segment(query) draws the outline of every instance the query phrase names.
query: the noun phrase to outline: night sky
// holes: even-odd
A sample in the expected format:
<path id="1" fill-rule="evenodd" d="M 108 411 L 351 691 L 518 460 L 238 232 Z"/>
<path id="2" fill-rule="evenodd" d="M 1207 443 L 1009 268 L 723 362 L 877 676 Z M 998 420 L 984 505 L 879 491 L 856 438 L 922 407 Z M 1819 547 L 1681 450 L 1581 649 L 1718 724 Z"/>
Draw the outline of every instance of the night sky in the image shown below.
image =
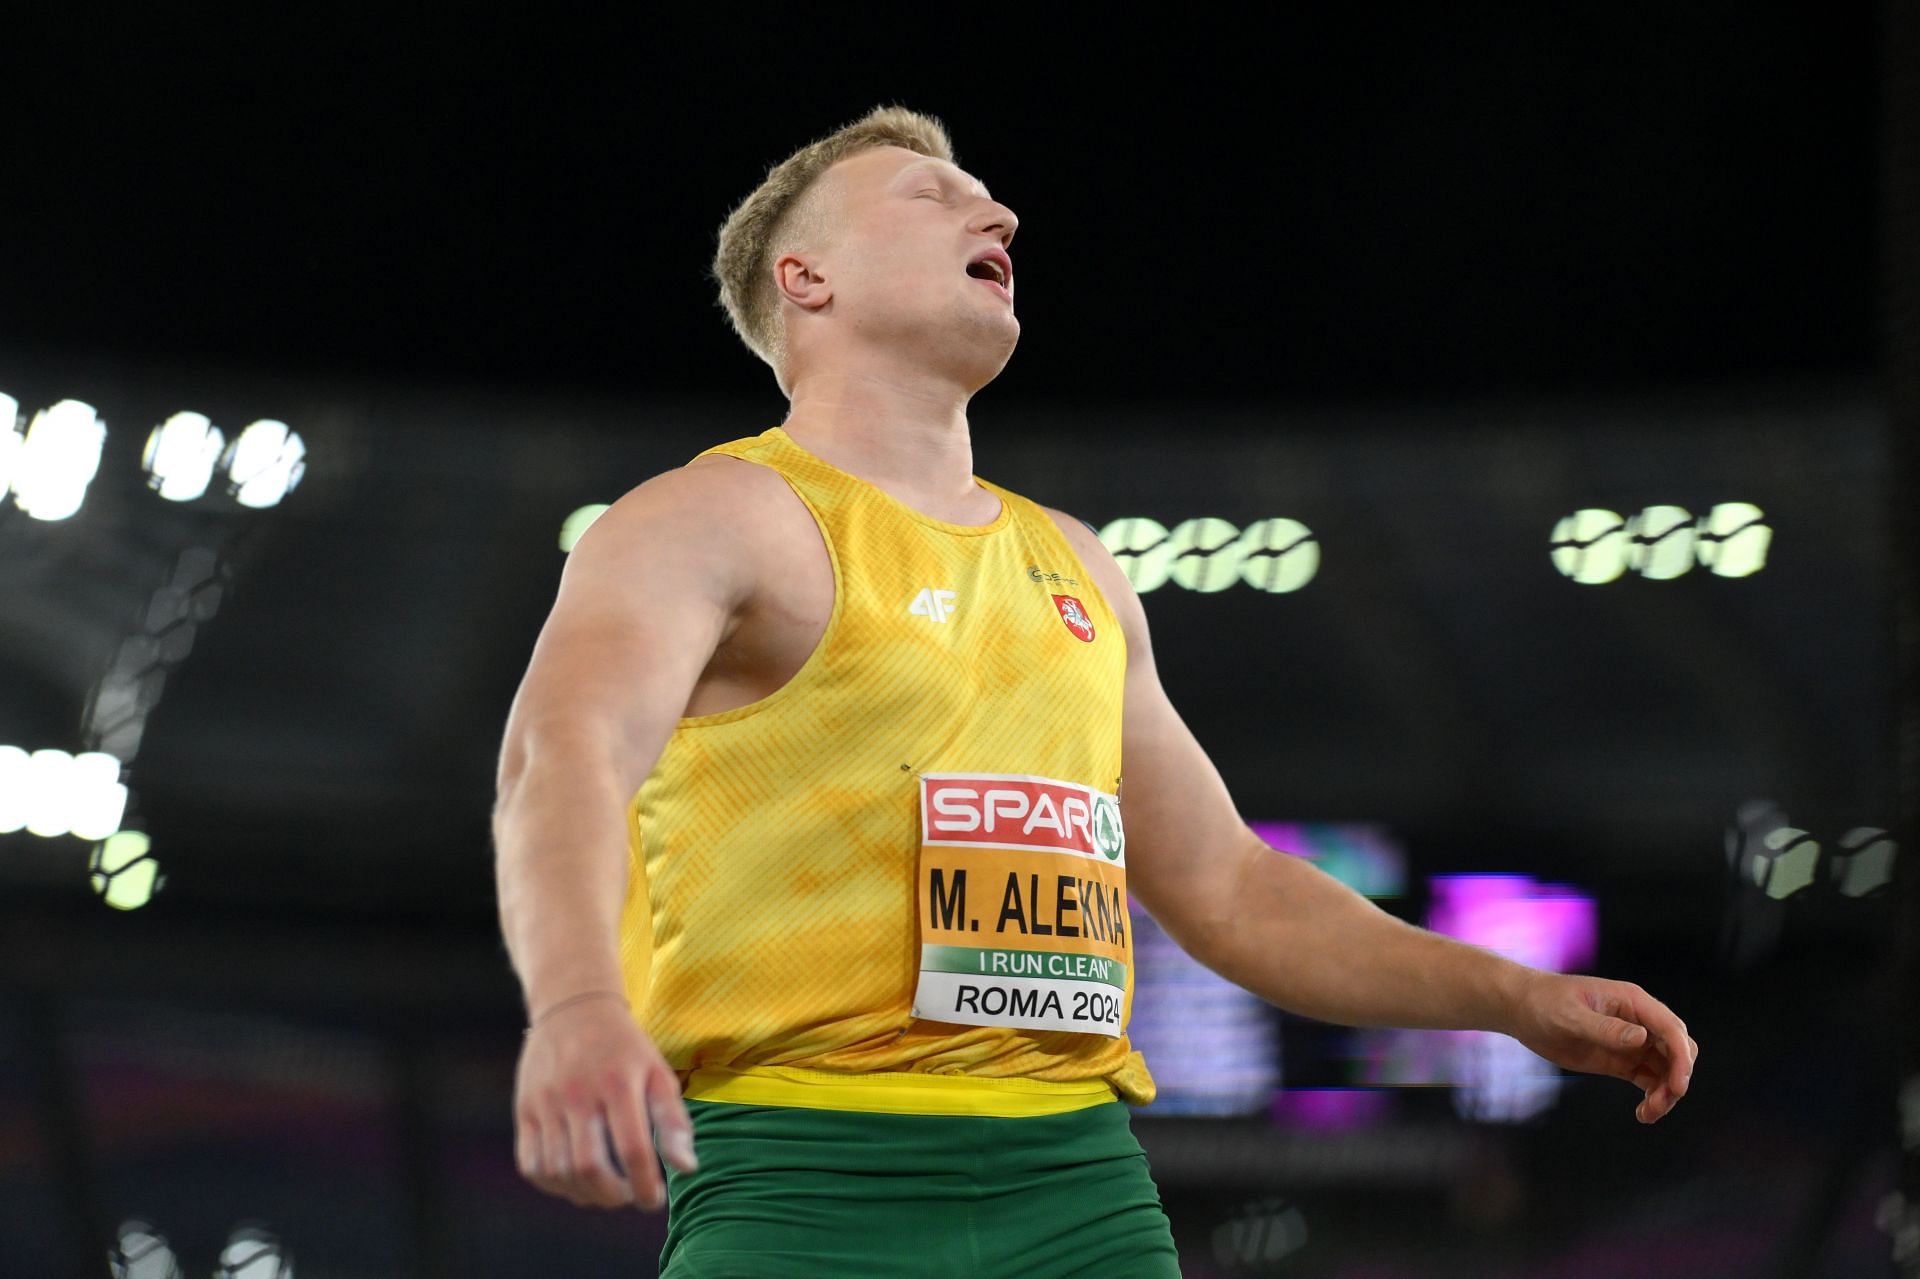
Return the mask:
<path id="1" fill-rule="evenodd" d="M 765 373 L 728 332 L 704 275 L 719 222 L 773 161 L 883 101 L 942 116 L 966 166 L 1018 212 L 1023 348 L 992 393 L 1017 397 L 1373 396 L 1668 383 L 1756 373 L 1866 369 L 1875 359 L 1876 82 L 1873 10 L 1841 4 L 1286 15 L 1265 34 L 1178 26 L 1164 16 L 1046 32 L 1018 13 L 924 15 L 921 29 L 759 25 L 744 13 L 693 40 L 638 19 L 401 27 L 277 9 L 213 21 L 152 9 L 32 31 L 45 17 L 7 22 L 0 345 L 215 361 L 272 371 L 394 375 L 633 393 L 770 389 Z"/>

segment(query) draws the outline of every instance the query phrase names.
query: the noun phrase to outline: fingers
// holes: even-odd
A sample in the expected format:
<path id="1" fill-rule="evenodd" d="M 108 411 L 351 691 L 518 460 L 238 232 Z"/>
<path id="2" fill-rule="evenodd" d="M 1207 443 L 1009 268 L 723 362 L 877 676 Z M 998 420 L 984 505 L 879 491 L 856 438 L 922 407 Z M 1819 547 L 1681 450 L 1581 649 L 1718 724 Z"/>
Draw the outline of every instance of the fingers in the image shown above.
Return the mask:
<path id="1" fill-rule="evenodd" d="M 655 1063 L 639 1086 L 609 1079 L 603 1100 L 584 1094 L 564 1100 L 556 1094 L 522 1106 L 517 1116 L 515 1150 L 520 1173 L 537 1188 L 581 1206 L 618 1207 L 636 1205 L 652 1211 L 666 1205 L 666 1186 L 655 1151 L 656 1131 L 662 1152 L 678 1170 L 696 1171 L 691 1122 L 680 1098 L 676 1076 L 662 1063 Z"/>
<path id="2" fill-rule="evenodd" d="M 540 1154 L 542 1174 L 552 1186 L 550 1192 L 565 1197 L 578 1204 L 579 1200 L 572 1188 L 573 1164 L 564 1113 L 557 1108 L 553 1108 L 543 1115 L 539 1124 L 541 1140 Z"/>
<path id="3" fill-rule="evenodd" d="M 625 1206 L 634 1202 L 628 1183 L 614 1173 L 611 1164 L 607 1122 L 604 1113 L 597 1107 L 584 1110 L 568 1109 L 565 1113 L 572 1163 L 570 1182 L 576 1201 L 592 1206 L 613 1207 Z"/>
<path id="4" fill-rule="evenodd" d="M 517 1119 L 515 1152 L 517 1165 L 523 1177 L 540 1189 L 549 1193 L 559 1193 L 557 1186 L 547 1175 L 547 1165 L 543 1153 L 543 1140 L 539 1124 L 531 1116 L 523 1115 Z"/>
<path id="5" fill-rule="evenodd" d="M 650 1073 L 646 1083 L 648 1108 L 659 1143 L 660 1154 L 674 1167 L 683 1172 L 695 1172 L 699 1166 L 694 1150 L 692 1125 L 681 1096 L 676 1077 L 669 1071 L 663 1068 Z"/>
<path id="6" fill-rule="evenodd" d="M 547 1193 L 572 1199 L 567 1180 L 571 1165 L 564 1142 L 549 1142 L 547 1125 L 531 1110 L 523 1109 L 516 1122 L 516 1161 L 522 1176 L 539 1189 Z"/>
<path id="7" fill-rule="evenodd" d="M 654 1150 L 641 1088 L 627 1086 L 616 1089 L 609 1100 L 607 1113 L 610 1121 L 612 1144 L 626 1170 L 625 1181 L 632 1202 L 650 1210 L 657 1209 L 665 1203 L 665 1189 Z"/>
<path id="8" fill-rule="evenodd" d="M 1595 1014 L 1589 1023 L 1587 1033 L 1594 1040 L 1610 1050 L 1631 1052 L 1645 1044 L 1648 1033 L 1645 1027 L 1615 1016 Z"/>
<path id="9" fill-rule="evenodd" d="M 1596 1017 L 1589 1027 L 1593 1038 L 1614 1052 L 1627 1054 L 1609 1072 L 1631 1080 L 1644 1094 L 1634 1113 L 1641 1123 L 1651 1124 L 1666 1116 L 1687 1092 L 1700 1048 L 1676 1013 L 1641 988 L 1629 983 L 1613 983 L 1592 1002 Z"/>
<path id="10" fill-rule="evenodd" d="M 1646 1095 L 1636 1108 L 1636 1115 L 1642 1123 L 1652 1124 L 1670 1113 L 1687 1090 L 1693 1062 L 1697 1060 L 1698 1043 L 1688 1036 L 1685 1058 L 1667 1060 L 1664 1041 L 1654 1041 L 1648 1054 L 1655 1059 L 1652 1065 L 1643 1064 L 1633 1071 L 1633 1081 Z"/>

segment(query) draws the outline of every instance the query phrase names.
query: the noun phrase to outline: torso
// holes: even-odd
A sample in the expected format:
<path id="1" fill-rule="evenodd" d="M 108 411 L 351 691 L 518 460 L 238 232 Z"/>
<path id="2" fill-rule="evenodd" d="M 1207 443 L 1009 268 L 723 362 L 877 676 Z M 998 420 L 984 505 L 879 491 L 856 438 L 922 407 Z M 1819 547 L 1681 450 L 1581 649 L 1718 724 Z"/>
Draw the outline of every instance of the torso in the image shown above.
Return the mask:
<path id="1" fill-rule="evenodd" d="M 785 685 L 800 670 L 823 636 L 834 605 L 834 578 L 826 547 L 811 513 L 782 478 L 767 467 L 719 455 L 698 458 L 689 466 L 726 468 L 739 486 L 739 511 L 755 566 L 752 595 L 730 622 L 721 641 L 695 685 L 684 714 L 691 717 L 719 713 L 758 701 Z M 976 485 L 963 509 L 926 509 L 905 493 L 891 495 L 935 519 L 957 524 L 985 525 L 999 515 L 1000 497 Z M 1072 540 L 1081 530 L 1057 511 L 1047 512 Z"/>

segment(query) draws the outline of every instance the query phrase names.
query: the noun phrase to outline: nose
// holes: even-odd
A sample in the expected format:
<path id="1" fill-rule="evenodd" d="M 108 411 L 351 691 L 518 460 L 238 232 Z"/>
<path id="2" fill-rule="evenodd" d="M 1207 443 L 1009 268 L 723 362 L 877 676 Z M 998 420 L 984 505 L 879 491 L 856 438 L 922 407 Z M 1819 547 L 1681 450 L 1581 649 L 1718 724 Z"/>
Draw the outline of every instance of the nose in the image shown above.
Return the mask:
<path id="1" fill-rule="evenodd" d="M 1003 248 L 1009 247 L 1019 224 L 1019 219 L 1009 207 L 988 199 L 982 201 L 981 207 L 970 221 L 970 230 L 976 233 L 993 235 L 1001 244 Z"/>

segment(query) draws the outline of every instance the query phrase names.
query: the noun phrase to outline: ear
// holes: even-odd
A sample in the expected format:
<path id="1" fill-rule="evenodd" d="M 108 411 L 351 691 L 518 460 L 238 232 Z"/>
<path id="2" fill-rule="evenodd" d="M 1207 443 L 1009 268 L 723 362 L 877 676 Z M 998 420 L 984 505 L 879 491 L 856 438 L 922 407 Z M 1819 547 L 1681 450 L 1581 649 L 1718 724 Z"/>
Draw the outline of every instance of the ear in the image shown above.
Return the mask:
<path id="1" fill-rule="evenodd" d="M 826 306 L 832 297 L 832 285 L 822 272 L 820 263 L 811 255 L 788 253 L 778 257 L 773 266 L 776 278 L 776 288 L 782 297 L 807 311 L 816 311 Z"/>

